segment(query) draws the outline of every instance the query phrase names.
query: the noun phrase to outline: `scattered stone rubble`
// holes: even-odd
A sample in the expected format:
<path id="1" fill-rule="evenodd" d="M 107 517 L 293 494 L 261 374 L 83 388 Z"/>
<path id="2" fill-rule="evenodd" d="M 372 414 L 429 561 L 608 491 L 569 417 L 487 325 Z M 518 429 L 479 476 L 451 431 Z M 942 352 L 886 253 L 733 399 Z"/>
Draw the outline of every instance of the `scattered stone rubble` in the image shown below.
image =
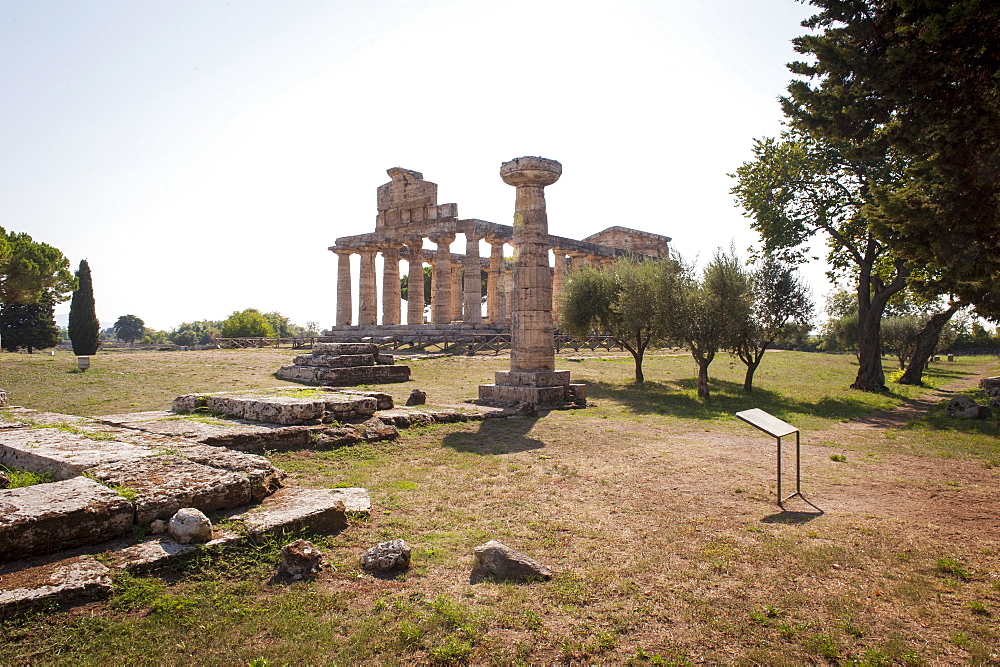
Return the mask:
<path id="1" fill-rule="evenodd" d="M 366 551 L 361 557 L 360 561 L 363 569 L 378 572 L 386 572 L 405 569 L 409 567 L 411 555 L 411 548 L 403 539 L 398 539 L 380 543 Z"/>
<path id="2" fill-rule="evenodd" d="M 213 536 L 213 528 L 211 520 L 200 510 L 193 508 L 181 508 L 171 517 L 167 527 L 167 533 L 177 544 L 185 544 L 204 543 L 210 541 Z"/>
<path id="3" fill-rule="evenodd" d="M 350 386 L 362 384 L 376 384 L 396 382 L 405 382 L 409 380 L 410 370 L 408 366 L 396 365 L 391 354 L 380 353 L 376 343 L 318 343 L 313 345 L 311 354 L 296 355 L 293 365 L 281 367 L 277 372 L 278 378 L 313 385 L 340 386 Z"/>
<path id="4" fill-rule="evenodd" d="M 320 571 L 323 555 L 310 541 L 299 539 L 282 547 L 279 553 L 279 564 L 276 578 L 287 578 L 293 580 L 299 580 L 313 577 Z"/>
<path id="5" fill-rule="evenodd" d="M 978 405 L 971 397 L 965 396 L 958 396 L 948 401 L 945 409 L 947 417 L 956 418 L 983 419 L 990 418 L 992 413 L 989 407 Z"/>
<path id="6" fill-rule="evenodd" d="M 553 575 L 550 569 L 527 556 L 495 540 L 491 540 L 485 544 L 475 547 L 473 551 L 476 564 L 469 579 L 474 583 L 478 583 L 489 577 L 500 580 L 513 581 L 527 581 L 550 580 Z"/>

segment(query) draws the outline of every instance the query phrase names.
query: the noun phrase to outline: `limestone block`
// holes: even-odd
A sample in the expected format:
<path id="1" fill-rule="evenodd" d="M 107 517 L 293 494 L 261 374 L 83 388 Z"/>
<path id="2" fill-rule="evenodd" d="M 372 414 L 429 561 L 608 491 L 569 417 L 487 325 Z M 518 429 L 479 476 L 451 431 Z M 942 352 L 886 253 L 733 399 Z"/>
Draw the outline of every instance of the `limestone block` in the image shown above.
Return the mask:
<path id="1" fill-rule="evenodd" d="M 378 399 L 373 397 L 342 394 L 333 394 L 324 396 L 317 397 L 323 401 L 326 411 L 338 415 L 338 420 L 340 420 L 339 415 L 351 414 L 354 416 L 370 416 L 375 413 L 378 408 Z"/>
<path id="2" fill-rule="evenodd" d="M 392 396 L 385 392 L 362 390 L 351 390 L 338 390 L 337 393 L 352 396 L 356 396 L 367 397 L 376 399 L 376 410 L 387 410 L 395 408 Z"/>
<path id="3" fill-rule="evenodd" d="M 132 504 L 114 491 L 90 479 L 75 476 L 71 479 L 21 488 L 0 490 L 0 560 L 20 558 L 113 539 L 132 531 L 134 511 Z"/>
<path id="4" fill-rule="evenodd" d="M 376 362 L 376 356 L 368 354 L 340 355 L 314 354 L 297 355 L 294 359 L 294 364 L 301 366 L 320 366 L 336 368 L 341 368 L 357 366 L 373 366 Z M 391 355 L 385 355 L 390 357 L 391 361 Z"/>
<path id="5" fill-rule="evenodd" d="M 325 429 L 315 440 L 312 444 L 317 449 L 334 449 L 345 446 L 356 444 L 362 441 L 361 435 L 356 429 L 349 427 Z"/>
<path id="6" fill-rule="evenodd" d="M 245 418 L 248 406 L 252 399 L 246 396 L 230 395 L 209 395 L 206 400 L 206 407 L 214 411 L 237 418 Z"/>
<path id="7" fill-rule="evenodd" d="M 435 410 L 428 412 L 434 420 L 439 423 L 456 423 L 468 421 L 466 415 L 456 410 Z"/>
<path id="8" fill-rule="evenodd" d="M 171 406 L 172 410 L 178 412 L 192 412 L 199 408 L 207 406 L 207 396 L 202 394 L 188 394 L 174 399 Z"/>
<path id="9" fill-rule="evenodd" d="M 558 407 L 565 404 L 565 387 L 532 387 L 495 385 L 487 384 L 479 386 L 479 400 L 487 404 L 508 405 L 527 403 L 531 403 L 539 407 Z"/>
<path id="10" fill-rule="evenodd" d="M 157 451 L 117 441 L 91 439 L 81 435 L 48 428 L 23 428 L 19 429 L 0 430 L 0 465 L 40 473 L 49 473 L 59 480 L 70 479 L 103 462 L 134 460 L 155 455 Z"/>
<path id="11" fill-rule="evenodd" d="M 397 411 L 379 413 L 379 418 L 385 423 L 394 425 L 398 428 L 408 428 L 411 423 L 410 416 L 408 412 L 401 410 Z"/>
<path id="12" fill-rule="evenodd" d="M 325 411 L 325 404 L 323 400 L 308 398 L 298 398 L 286 396 L 254 398 L 246 404 L 244 418 L 252 421 L 290 425 L 309 423 L 321 419 Z"/>
<path id="13" fill-rule="evenodd" d="M 177 439 L 193 440 L 205 445 L 245 451 L 280 450 L 299 448 L 308 444 L 311 430 L 309 426 L 296 425 L 256 424 L 232 420 L 209 420 L 205 421 L 180 418 L 174 414 L 166 411 L 158 413 L 149 413 L 150 419 L 143 421 L 128 422 L 128 428 L 145 433 L 176 437 L 158 446 L 162 449 L 175 450 L 191 444 Z M 112 423 L 121 416 L 97 417 Z"/>
<path id="14" fill-rule="evenodd" d="M 377 366 L 346 368 L 342 369 L 322 368 L 317 369 L 316 377 L 317 381 L 323 384 L 335 386 L 395 382 L 404 382 L 409 380 L 409 366 L 393 365 L 391 366 Z"/>
<path id="15" fill-rule="evenodd" d="M 370 343 L 315 343 L 312 348 L 313 354 L 332 355 L 374 355 L 378 354 L 378 345 Z"/>
<path id="16" fill-rule="evenodd" d="M 347 527 L 346 504 L 342 496 L 329 489 L 288 488 L 282 490 L 270 497 L 267 501 L 245 513 L 233 518 L 242 522 L 251 536 L 255 537 L 282 532 L 293 532 L 297 530 L 305 529 L 316 532 L 335 532 Z"/>
<path id="17" fill-rule="evenodd" d="M 164 535 L 150 538 L 131 546 L 109 552 L 108 555 L 112 558 L 111 567 L 118 569 L 126 569 L 132 571 L 154 569 L 165 564 L 179 556 L 193 552 L 202 547 L 234 543 L 244 538 L 233 531 L 216 530 L 212 533 L 216 536 L 205 545 L 195 544 L 179 544 Z"/>
<path id="18" fill-rule="evenodd" d="M 14 574 L 0 577 L 0 618 L 9 617 L 42 607 L 47 607 L 54 603 L 62 604 L 85 600 L 103 598 L 111 595 L 112 589 L 109 569 L 92 556 L 79 556 L 18 571 Z"/>
<path id="19" fill-rule="evenodd" d="M 391 354 L 385 354 L 381 353 L 376 356 L 375 363 L 382 365 L 390 365 L 394 364 L 394 356 Z"/>
<path id="20" fill-rule="evenodd" d="M 280 379 L 312 384 L 316 382 L 316 373 L 319 367 L 295 365 L 281 366 L 276 373 L 277 377 Z"/>
<path id="21" fill-rule="evenodd" d="M 495 371 L 495 381 L 498 385 L 544 387 L 561 386 L 569 385 L 570 379 L 570 371 Z"/>
<path id="22" fill-rule="evenodd" d="M 234 472 L 208 467 L 176 456 L 168 455 L 132 461 L 99 465 L 90 471 L 95 478 L 108 485 L 119 485 L 135 493 L 135 521 L 140 524 L 148 523 L 156 519 L 169 519 L 179 508 L 192 507 L 207 513 L 251 503 L 253 499 L 250 481 L 247 476 Z"/>
<path id="23" fill-rule="evenodd" d="M 173 453 L 195 463 L 222 470 L 239 473 L 247 477 L 250 483 L 250 493 L 253 501 L 259 501 L 279 488 L 287 473 L 274 467 L 266 457 L 233 450 L 223 447 L 177 443 L 170 449 Z"/>

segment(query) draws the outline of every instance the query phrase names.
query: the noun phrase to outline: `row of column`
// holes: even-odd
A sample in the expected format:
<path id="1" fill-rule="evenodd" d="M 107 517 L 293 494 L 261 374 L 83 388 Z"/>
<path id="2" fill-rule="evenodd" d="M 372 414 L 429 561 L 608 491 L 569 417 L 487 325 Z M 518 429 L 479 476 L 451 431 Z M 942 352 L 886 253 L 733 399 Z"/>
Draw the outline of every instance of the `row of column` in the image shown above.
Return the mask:
<path id="1" fill-rule="evenodd" d="M 453 232 L 428 237 L 438 246 L 429 262 L 433 268 L 431 287 L 431 322 L 442 325 L 459 319 L 467 324 L 477 324 L 484 321 L 493 324 L 509 324 L 513 283 L 511 271 L 505 268 L 503 250 L 506 239 L 486 237 L 491 246 L 490 262 L 487 272 L 487 310 L 485 321 L 482 315 L 479 243 L 482 237 L 466 233 L 466 250 L 463 263 L 453 262 L 450 247 L 456 236 Z M 376 253 L 383 255 L 382 308 L 382 325 L 397 325 L 401 323 L 400 258 L 399 248 L 370 245 L 334 250 L 338 257 L 336 325 L 351 326 L 353 306 L 350 255 L 360 254 L 358 326 L 377 325 L 377 302 Z M 408 281 L 407 320 L 409 324 L 424 323 L 425 301 L 423 287 L 423 237 L 414 237 L 402 245 L 408 260 Z M 555 260 L 552 283 L 553 303 L 553 319 L 558 318 L 558 300 L 570 270 L 614 261 L 614 258 L 554 248 Z"/>

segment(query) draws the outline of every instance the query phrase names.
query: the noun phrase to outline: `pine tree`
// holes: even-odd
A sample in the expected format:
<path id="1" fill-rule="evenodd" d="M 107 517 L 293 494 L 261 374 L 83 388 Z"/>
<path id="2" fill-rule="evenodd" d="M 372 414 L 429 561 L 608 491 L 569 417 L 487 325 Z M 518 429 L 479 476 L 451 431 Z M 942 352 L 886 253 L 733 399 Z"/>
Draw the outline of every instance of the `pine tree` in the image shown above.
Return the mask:
<path id="1" fill-rule="evenodd" d="M 100 327 L 96 313 L 91 274 L 89 265 L 86 260 L 81 260 L 79 269 L 76 273 L 79 287 L 72 295 L 69 317 L 68 332 L 72 343 L 74 355 L 87 356 L 95 354 L 100 344 Z"/>
<path id="2" fill-rule="evenodd" d="M 30 354 L 36 349 L 43 349 L 53 347 L 59 343 L 59 330 L 54 317 L 55 298 L 51 290 L 46 290 L 36 303 L 26 304 L 13 303 L 0 314 L 0 339 L 3 349 L 13 352 L 25 347 Z"/>

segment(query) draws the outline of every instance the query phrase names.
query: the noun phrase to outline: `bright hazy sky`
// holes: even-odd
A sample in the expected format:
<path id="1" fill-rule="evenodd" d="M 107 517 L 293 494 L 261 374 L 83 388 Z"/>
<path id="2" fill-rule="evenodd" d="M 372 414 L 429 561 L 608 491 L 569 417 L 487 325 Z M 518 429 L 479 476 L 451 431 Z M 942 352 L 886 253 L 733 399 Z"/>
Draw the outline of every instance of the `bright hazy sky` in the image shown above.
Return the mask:
<path id="1" fill-rule="evenodd" d="M 515 191 L 497 176 L 502 161 L 537 154 L 563 163 L 563 178 L 547 190 L 550 233 L 578 239 L 617 224 L 670 236 L 682 255 L 703 259 L 733 242 L 743 256 L 756 237 L 730 195 L 730 173 L 750 157 L 752 138 L 777 135 L 782 125 L 778 99 L 790 77 L 784 63 L 796 58 L 789 41 L 813 9 L 792 0 L 503 0 L 287 0 L 277 1 L 0 0 L 0 225 L 59 247 L 76 267 L 84 257 L 92 266 L 98 315 L 104 323 L 132 313 L 159 330 L 197 319 L 220 319 L 249 306 L 329 327 L 335 319 L 336 256 L 326 249 L 339 237 L 374 230 L 376 191 L 393 165 L 414 169 L 439 185 L 439 203 L 457 202 L 459 216 L 511 224 Z M 805 273 L 818 299 L 829 290 L 818 262 Z"/>

